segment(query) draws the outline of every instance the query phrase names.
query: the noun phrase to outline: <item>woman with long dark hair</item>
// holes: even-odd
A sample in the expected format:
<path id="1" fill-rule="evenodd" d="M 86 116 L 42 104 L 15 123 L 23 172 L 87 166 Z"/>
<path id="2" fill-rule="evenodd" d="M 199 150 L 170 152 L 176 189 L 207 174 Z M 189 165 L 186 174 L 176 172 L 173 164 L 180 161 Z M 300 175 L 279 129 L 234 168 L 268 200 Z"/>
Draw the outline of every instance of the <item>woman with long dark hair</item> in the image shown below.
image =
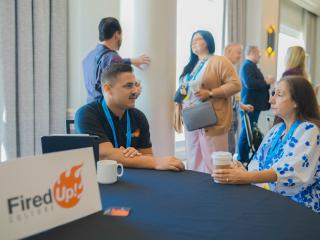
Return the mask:
<path id="1" fill-rule="evenodd" d="M 249 166 L 249 172 L 239 162 L 235 162 L 231 169 L 213 171 L 213 176 L 216 181 L 227 184 L 246 184 L 250 183 L 261 184 L 266 188 L 288 197 L 297 202 L 312 209 L 316 212 L 320 212 L 320 133 L 319 129 L 320 125 L 320 114 L 319 109 L 313 88 L 309 82 L 301 76 L 293 76 L 283 78 L 278 82 L 274 94 L 270 97 L 271 108 L 276 117 L 275 125 L 265 137 L 263 141 Z"/>
<path id="2" fill-rule="evenodd" d="M 186 149 L 187 157 L 187 169 L 208 173 L 212 172 L 211 156 L 212 152 L 219 151 L 228 151 L 227 133 L 231 125 L 232 115 L 231 96 L 240 91 L 241 85 L 235 70 L 230 61 L 224 57 L 214 55 L 215 49 L 215 44 L 211 32 L 200 30 L 193 33 L 190 46 L 190 58 L 188 63 L 184 68 L 180 78 L 180 91 L 183 96 L 183 100 L 177 104 L 179 111 L 183 108 L 186 108 L 200 103 L 206 101 L 210 102 L 217 116 L 217 121 L 215 125 L 208 127 L 190 131 L 185 128 Z M 176 130 L 181 128 L 175 124 Z M 180 117 L 180 112 L 175 114 Z"/>

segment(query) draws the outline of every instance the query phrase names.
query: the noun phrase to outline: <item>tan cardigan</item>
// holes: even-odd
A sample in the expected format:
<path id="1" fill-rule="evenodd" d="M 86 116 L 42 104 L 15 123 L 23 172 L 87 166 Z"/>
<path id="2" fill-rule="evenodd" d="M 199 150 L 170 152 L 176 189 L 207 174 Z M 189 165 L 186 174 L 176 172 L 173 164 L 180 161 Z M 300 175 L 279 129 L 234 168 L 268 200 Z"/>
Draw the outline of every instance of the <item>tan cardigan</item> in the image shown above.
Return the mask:
<path id="1" fill-rule="evenodd" d="M 214 98 L 210 99 L 217 116 L 218 122 L 213 126 L 205 129 L 206 135 L 210 136 L 214 136 L 221 135 L 227 133 L 230 128 L 232 120 L 232 107 L 231 96 L 239 92 L 241 88 L 241 83 L 233 65 L 228 59 L 222 56 L 212 56 L 209 60 L 204 76 L 203 76 L 201 88 L 211 90 L 215 88 L 221 88 L 225 94 L 225 98 Z M 175 120 L 175 129 L 178 130 L 182 128 L 177 125 L 177 118 L 182 119 L 181 114 L 181 106 L 177 105 L 176 107 Z"/>

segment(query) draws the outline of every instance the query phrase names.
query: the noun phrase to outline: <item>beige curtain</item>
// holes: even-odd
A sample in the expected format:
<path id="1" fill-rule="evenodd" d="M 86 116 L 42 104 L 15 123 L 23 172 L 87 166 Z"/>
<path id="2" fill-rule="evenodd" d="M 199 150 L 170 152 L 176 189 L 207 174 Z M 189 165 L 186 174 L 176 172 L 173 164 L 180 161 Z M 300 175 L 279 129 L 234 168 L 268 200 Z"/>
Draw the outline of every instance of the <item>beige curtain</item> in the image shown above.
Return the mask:
<path id="1" fill-rule="evenodd" d="M 40 136 L 52 133 L 63 133 L 66 114 L 67 92 L 67 0 L 1 0 L 0 7 L 0 84 L 1 88 L 0 105 L 0 111 L 1 148 L 2 160 L 41 153 Z"/>
<path id="2" fill-rule="evenodd" d="M 246 0 L 225 0 L 225 42 L 226 44 L 231 43 L 239 43 L 243 45 L 245 45 L 246 41 Z"/>

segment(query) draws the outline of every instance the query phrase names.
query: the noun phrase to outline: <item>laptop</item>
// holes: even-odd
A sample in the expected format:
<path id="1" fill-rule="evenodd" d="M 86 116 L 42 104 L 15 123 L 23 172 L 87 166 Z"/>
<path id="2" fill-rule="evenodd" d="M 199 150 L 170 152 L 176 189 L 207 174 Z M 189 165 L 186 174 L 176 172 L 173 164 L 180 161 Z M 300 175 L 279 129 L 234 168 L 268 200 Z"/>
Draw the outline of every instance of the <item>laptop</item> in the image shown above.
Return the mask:
<path id="1" fill-rule="evenodd" d="M 48 153 L 62 151 L 82 148 L 89 147 L 93 147 L 95 161 L 99 161 L 99 137 L 97 136 L 91 135 L 69 134 L 62 134 L 60 135 L 53 135 L 45 136 L 41 137 L 42 151 L 44 153 Z"/>

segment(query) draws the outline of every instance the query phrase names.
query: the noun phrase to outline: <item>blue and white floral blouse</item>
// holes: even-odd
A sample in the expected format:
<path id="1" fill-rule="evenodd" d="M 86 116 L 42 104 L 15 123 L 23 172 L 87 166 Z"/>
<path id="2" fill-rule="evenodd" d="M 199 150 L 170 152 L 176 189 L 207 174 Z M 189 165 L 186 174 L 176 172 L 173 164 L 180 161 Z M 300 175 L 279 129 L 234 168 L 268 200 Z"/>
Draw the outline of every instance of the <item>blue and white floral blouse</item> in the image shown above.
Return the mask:
<path id="1" fill-rule="evenodd" d="M 301 122 L 290 136 L 286 139 L 281 139 L 281 137 L 275 145 L 273 141 L 277 141 L 277 136 L 283 132 L 285 128 L 285 123 L 279 123 L 272 128 L 265 137 L 253 159 L 249 165 L 249 171 L 257 170 L 261 171 L 264 170 L 273 169 L 277 175 L 277 182 L 268 183 L 270 190 L 281 194 L 290 198 L 296 202 L 310 208 L 316 212 L 320 213 L 320 133 L 318 128 L 315 124 L 308 122 Z M 276 149 L 272 152 L 271 148 Z"/>

